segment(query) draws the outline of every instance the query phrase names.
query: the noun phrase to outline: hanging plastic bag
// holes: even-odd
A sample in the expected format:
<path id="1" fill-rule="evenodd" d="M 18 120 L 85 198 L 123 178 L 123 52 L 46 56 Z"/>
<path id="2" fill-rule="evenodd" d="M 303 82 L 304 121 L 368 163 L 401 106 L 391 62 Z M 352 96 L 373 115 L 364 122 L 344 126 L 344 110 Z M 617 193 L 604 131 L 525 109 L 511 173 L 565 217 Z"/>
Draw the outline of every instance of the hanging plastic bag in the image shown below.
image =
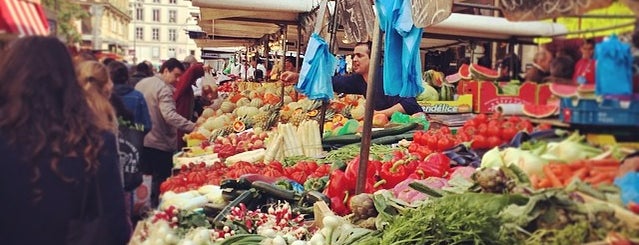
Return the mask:
<path id="1" fill-rule="evenodd" d="M 296 89 L 307 96 L 309 99 L 316 100 L 329 100 L 333 98 L 332 75 L 335 69 L 336 64 L 336 60 L 335 56 L 331 54 L 328 45 L 321 36 L 316 33 L 313 33 L 310 38 L 305 54 L 305 58 L 301 69 L 299 78 Z"/>
<path id="2" fill-rule="evenodd" d="M 615 179 L 614 184 L 621 189 L 621 199 L 624 205 L 628 205 L 629 202 L 639 203 L 639 172 L 629 172 L 624 175 Z"/>
<path id="3" fill-rule="evenodd" d="M 630 47 L 629 45 L 620 41 L 616 35 L 612 35 L 606 40 L 596 46 L 595 54 L 596 64 L 595 79 L 596 95 L 632 95 L 632 69 L 633 59 Z"/>
<path id="4" fill-rule="evenodd" d="M 415 97 L 423 92 L 424 89 L 421 84 L 422 79 L 421 68 L 420 50 L 419 47 L 422 35 L 422 28 L 418 28 L 413 24 L 410 0 L 398 0 L 386 1 L 376 0 L 375 6 L 379 15 L 381 28 L 385 31 L 384 53 L 384 65 L 383 70 L 384 90 L 385 94 L 393 96 L 398 95 L 402 97 Z"/>

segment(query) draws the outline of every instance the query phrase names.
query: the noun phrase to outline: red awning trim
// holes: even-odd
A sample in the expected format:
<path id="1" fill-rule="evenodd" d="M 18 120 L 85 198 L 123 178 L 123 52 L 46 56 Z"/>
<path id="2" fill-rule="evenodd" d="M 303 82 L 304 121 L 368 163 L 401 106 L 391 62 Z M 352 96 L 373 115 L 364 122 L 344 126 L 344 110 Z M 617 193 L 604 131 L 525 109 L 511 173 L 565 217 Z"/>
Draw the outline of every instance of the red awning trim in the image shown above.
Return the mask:
<path id="1" fill-rule="evenodd" d="M 48 22 L 43 10 L 42 6 L 35 1 L 15 0 L 2 0 L 0 3 L 0 17 L 1 19 L 0 24 L 4 24 L 6 26 L 0 26 L 0 30 L 4 29 L 11 33 L 18 34 L 19 37 L 34 35 L 49 35 L 49 29 Z"/>

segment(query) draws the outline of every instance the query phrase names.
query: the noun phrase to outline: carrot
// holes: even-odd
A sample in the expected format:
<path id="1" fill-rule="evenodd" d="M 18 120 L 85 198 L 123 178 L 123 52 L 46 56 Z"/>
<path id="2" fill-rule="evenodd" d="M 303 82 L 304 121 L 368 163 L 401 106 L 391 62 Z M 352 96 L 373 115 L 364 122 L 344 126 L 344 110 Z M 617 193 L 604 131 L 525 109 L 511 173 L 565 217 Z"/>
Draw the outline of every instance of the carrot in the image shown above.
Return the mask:
<path id="1" fill-rule="evenodd" d="M 594 167 L 595 166 L 599 166 L 603 167 L 604 166 L 608 166 L 612 167 L 613 166 L 617 166 L 617 168 L 620 164 L 619 160 L 612 158 L 605 158 L 607 159 L 593 160 L 588 160 L 588 164 L 589 164 Z"/>
<path id="2" fill-rule="evenodd" d="M 582 180 L 587 176 L 589 172 L 589 168 L 585 167 L 583 167 L 583 168 L 575 170 L 572 175 L 571 178 L 578 178 Z"/>
<path id="3" fill-rule="evenodd" d="M 581 169 L 582 168 L 587 165 L 586 164 L 585 161 L 581 160 L 580 160 L 573 162 L 568 165 L 570 169 L 575 170 Z"/>
<path id="4" fill-rule="evenodd" d="M 548 165 L 546 165 L 543 167 L 543 171 L 546 176 L 547 179 L 549 179 L 553 187 L 561 187 L 562 185 L 562 183 L 551 169 Z"/>
<path id="5" fill-rule="evenodd" d="M 552 185 L 551 181 L 547 178 L 543 178 L 542 180 L 541 178 L 538 184 L 538 189 L 547 188 L 553 187 L 552 186 Z"/>
<path id="6" fill-rule="evenodd" d="M 584 181 L 591 184 L 596 185 L 597 185 L 603 182 L 611 182 L 613 181 L 615 176 L 614 173 L 601 173 L 594 175 L 587 178 Z"/>
<path id="7" fill-rule="evenodd" d="M 530 181 L 533 187 L 533 188 L 537 189 L 540 181 L 539 176 L 535 175 L 537 174 L 532 174 L 530 177 Z"/>
<path id="8" fill-rule="evenodd" d="M 593 166 L 592 169 L 593 171 L 600 172 L 617 172 L 619 170 L 619 166 Z"/>

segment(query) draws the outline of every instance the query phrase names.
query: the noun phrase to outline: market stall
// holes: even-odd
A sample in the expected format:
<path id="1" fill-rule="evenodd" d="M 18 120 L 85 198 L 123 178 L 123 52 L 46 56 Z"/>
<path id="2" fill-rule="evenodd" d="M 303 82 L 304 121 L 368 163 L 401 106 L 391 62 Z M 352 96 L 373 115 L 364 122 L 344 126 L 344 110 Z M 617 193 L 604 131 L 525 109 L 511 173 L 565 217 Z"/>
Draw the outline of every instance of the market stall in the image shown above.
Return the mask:
<path id="1" fill-rule="evenodd" d="M 612 97 L 590 87 L 549 84 L 496 82 L 498 71 L 471 64 L 461 66 L 458 73 L 447 77 L 436 71 L 426 71 L 419 82 L 426 89 L 416 97 L 426 113 L 408 115 L 397 112 L 390 117 L 373 113 L 371 101 L 355 95 L 337 96 L 326 103 L 296 94 L 295 87 L 278 83 L 228 82 L 217 88 L 227 97 L 217 109 L 206 108 L 197 122 L 199 128 L 184 137 L 189 146 L 174 156 L 174 175 L 161 184 L 161 205 L 137 225 L 131 244 L 527 244 L 621 244 L 630 244 L 639 238 L 639 189 L 639 161 L 636 143 L 609 141 L 573 130 L 575 125 L 639 126 L 639 104 L 633 96 Z M 526 42 L 536 38 L 566 32 L 560 25 L 537 22 L 526 23 L 510 22 L 496 17 L 453 15 L 424 30 L 419 47 L 427 47 L 429 33 Z M 281 31 L 272 14 L 290 17 L 316 8 L 301 1 L 285 7 L 267 0 L 247 7 L 236 0 L 225 3 L 227 16 L 210 22 L 215 37 L 232 37 L 248 41 Z M 371 63 L 383 60 L 380 27 L 372 33 Z M 247 26 L 231 24 L 224 27 L 224 21 L 245 22 L 269 19 L 252 30 L 234 34 Z M 209 8 L 201 11 L 224 11 L 215 0 L 193 2 Z M 564 127 L 559 128 L 547 123 L 532 123 L 539 118 L 562 122 Z M 215 45 L 227 45 L 233 41 L 214 39 Z M 606 97 L 599 108 L 595 96 Z M 249 20 L 250 11 L 260 12 Z M 494 23 L 494 30 L 481 23 Z"/>

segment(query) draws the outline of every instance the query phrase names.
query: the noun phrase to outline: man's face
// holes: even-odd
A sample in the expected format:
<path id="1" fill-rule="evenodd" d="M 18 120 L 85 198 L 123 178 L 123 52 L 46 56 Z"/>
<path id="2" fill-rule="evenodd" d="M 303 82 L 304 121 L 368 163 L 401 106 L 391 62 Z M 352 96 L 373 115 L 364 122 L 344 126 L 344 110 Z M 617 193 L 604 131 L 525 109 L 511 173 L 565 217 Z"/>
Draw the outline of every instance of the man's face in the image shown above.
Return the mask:
<path id="1" fill-rule="evenodd" d="M 170 84 L 174 84 L 182 74 L 182 70 L 181 70 L 177 67 L 172 70 L 170 72 L 168 68 L 164 69 L 163 74 L 164 81 Z"/>
<path id="2" fill-rule="evenodd" d="M 582 45 L 581 48 L 582 57 L 588 59 L 592 57 L 593 55 L 594 49 L 593 45 L 589 44 L 590 43 L 586 43 Z"/>
<path id="3" fill-rule="evenodd" d="M 369 55 L 370 51 L 367 45 L 359 45 L 354 48 L 352 61 L 353 68 L 353 72 L 361 75 L 366 76 L 368 75 L 370 59 Z"/>

